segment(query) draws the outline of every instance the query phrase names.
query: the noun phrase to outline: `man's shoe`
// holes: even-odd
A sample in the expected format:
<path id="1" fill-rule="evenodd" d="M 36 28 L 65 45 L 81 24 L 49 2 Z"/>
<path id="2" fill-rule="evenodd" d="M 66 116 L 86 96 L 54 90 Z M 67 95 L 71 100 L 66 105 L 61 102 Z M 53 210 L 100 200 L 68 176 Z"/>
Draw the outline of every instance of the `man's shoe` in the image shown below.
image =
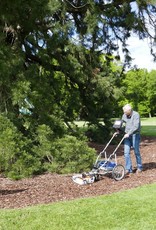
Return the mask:
<path id="1" fill-rule="evenodd" d="M 133 173 L 128 170 L 126 170 L 125 175 L 127 176 L 131 176 Z"/>
<path id="2" fill-rule="evenodd" d="M 136 172 L 137 174 L 142 173 L 142 170 L 141 169 L 137 169 Z"/>

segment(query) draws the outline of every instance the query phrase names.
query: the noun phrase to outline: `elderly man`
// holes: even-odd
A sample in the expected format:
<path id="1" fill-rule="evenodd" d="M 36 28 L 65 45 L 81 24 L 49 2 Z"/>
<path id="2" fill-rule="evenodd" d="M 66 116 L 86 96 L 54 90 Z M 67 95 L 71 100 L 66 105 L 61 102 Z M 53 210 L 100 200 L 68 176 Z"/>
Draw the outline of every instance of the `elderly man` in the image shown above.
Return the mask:
<path id="1" fill-rule="evenodd" d="M 133 147 L 136 159 L 137 167 L 137 171 L 135 172 L 139 173 L 142 172 L 143 168 L 142 165 L 142 161 L 140 153 L 139 144 L 140 146 L 140 116 L 138 112 L 132 110 L 132 109 L 131 105 L 127 104 L 123 107 L 123 111 L 124 113 L 122 117 L 123 122 L 125 122 L 124 148 L 125 164 L 126 169 L 126 173 L 128 174 L 133 172 L 132 167 L 132 163 L 131 159 L 130 154 L 131 147 Z"/>

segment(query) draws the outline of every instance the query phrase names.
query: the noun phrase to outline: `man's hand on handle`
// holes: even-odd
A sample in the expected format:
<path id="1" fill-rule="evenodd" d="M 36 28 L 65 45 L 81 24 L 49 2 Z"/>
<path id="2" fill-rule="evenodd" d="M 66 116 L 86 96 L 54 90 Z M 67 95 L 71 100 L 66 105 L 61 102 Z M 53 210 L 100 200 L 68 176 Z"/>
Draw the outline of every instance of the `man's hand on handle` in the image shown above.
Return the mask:
<path id="1" fill-rule="evenodd" d="M 129 138 L 129 134 L 127 132 L 124 136 L 124 138 Z"/>

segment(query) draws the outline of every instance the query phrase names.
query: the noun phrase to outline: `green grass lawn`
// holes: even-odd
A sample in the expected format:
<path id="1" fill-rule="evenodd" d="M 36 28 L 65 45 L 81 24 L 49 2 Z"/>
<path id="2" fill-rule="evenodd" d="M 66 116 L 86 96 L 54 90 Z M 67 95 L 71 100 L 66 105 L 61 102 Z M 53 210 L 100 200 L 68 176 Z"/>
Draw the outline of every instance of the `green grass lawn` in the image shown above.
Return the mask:
<path id="1" fill-rule="evenodd" d="M 156 184 L 153 184 L 145 186 L 139 187 L 134 189 L 109 195 L 105 195 L 93 198 L 79 199 L 71 201 L 64 202 L 60 202 L 48 205 L 36 206 L 22 209 L 12 210 L 0 210 L 0 230 L 69 230 L 110 230 L 152 230 L 156 230 L 156 201 L 155 196 L 156 188 Z"/>
<path id="2" fill-rule="evenodd" d="M 142 118 L 141 121 L 141 134 L 145 136 L 155 136 L 156 138 L 156 117 L 152 117 L 154 118 Z"/>

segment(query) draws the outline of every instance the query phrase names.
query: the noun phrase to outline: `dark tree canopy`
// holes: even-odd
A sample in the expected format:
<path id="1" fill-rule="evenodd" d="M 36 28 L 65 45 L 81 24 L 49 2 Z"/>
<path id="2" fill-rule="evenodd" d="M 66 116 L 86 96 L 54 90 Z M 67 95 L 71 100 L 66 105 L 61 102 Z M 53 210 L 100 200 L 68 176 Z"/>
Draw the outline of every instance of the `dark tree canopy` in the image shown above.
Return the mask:
<path id="1" fill-rule="evenodd" d="M 22 1 L 20 0 L 12 1 L 7 0 L 0 3 L 1 51 L 1 83 L 0 87 L 1 101 L 1 112 L 16 114 L 19 108 L 23 105 L 25 97 L 32 103 L 35 109 L 34 116 L 38 121 L 43 122 L 47 116 L 52 115 L 59 117 L 66 121 L 73 120 L 80 116 L 87 120 L 93 120 L 98 117 L 104 116 L 105 121 L 112 112 L 116 99 L 119 94 L 118 83 L 119 77 L 123 72 L 126 63 L 130 63 L 130 57 L 126 41 L 134 32 L 141 39 L 149 37 L 150 41 L 151 52 L 155 58 L 153 47 L 155 43 L 155 38 L 156 8 L 152 1 L 148 1 L 142 0 L 138 1 L 128 0 L 129 1 L 119 0 L 112 1 L 106 0 L 46 0 Z M 113 72 L 110 63 L 114 55 L 117 61 L 121 59 L 118 53 L 119 43 L 122 43 L 122 49 L 125 54 L 125 62 L 122 68 L 118 69 L 117 72 Z"/>
<path id="2" fill-rule="evenodd" d="M 86 170 L 91 166 L 95 151 L 87 146 L 85 134 L 73 124 L 76 119 L 83 119 L 91 124 L 89 131 L 93 128 L 101 138 L 108 138 L 109 133 L 110 119 L 117 110 L 117 101 L 123 93 L 121 85 L 121 78 L 124 74 L 124 68 L 131 60 L 127 45 L 127 40 L 134 32 L 140 39 L 149 38 L 151 51 L 155 59 L 153 46 L 155 42 L 156 7 L 152 1 L 139 0 L 135 1 L 129 0 L 15 0 L 0 0 L 0 112 L 0 170 L 12 177 L 19 178 L 23 176 L 27 176 L 49 170 L 64 173 Z M 125 55 L 125 63 L 121 63 L 118 51 L 119 44 L 122 44 L 122 49 Z M 155 98 L 148 86 L 147 97 L 150 104 Z M 105 126 L 100 123 L 101 118 L 104 122 Z M 101 129 L 103 134 L 98 134 Z M 156 85 L 149 83 L 152 87 Z"/>

